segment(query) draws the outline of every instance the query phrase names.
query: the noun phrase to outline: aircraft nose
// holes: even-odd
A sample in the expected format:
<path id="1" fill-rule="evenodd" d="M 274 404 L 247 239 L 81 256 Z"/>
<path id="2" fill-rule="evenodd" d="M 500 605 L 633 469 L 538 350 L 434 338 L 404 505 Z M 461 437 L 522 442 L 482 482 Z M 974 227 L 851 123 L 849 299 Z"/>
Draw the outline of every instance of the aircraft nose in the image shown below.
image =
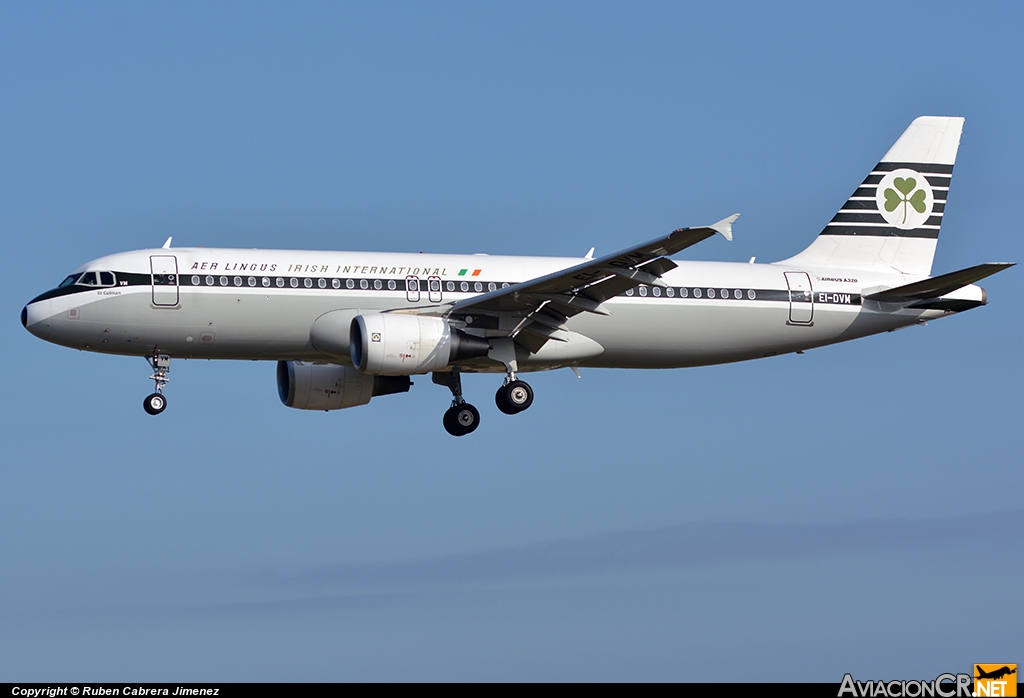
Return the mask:
<path id="1" fill-rule="evenodd" d="M 21 320 L 23 325 L 28 331 L 34 335 L 45 339 L 51 328 L 50 316 L 51 314 L 51 302 L 48 298 L 43 300 L 35 300 L 26 305 L 23 309 L 21 315 Z"/>

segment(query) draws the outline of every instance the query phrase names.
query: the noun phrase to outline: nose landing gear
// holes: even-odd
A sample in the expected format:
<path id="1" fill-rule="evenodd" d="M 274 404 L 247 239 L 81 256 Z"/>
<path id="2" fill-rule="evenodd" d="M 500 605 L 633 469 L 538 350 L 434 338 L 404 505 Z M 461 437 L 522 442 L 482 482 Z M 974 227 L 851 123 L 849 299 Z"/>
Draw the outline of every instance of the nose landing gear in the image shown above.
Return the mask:
<path id="1" fill-rule="evenodd" d="M 155 381 L 156 391 L 145 398 L 143 402 L 144 410 L 151 415 L 158 415 L 166 409 L 167 399 L 162 393 L 164 387 L 169 381 L 167 374 L 170 369 L 171 356 L 164 354 L 155 354 L 151 357 L 146 358 L 154 372 L 149 378 Z"/>

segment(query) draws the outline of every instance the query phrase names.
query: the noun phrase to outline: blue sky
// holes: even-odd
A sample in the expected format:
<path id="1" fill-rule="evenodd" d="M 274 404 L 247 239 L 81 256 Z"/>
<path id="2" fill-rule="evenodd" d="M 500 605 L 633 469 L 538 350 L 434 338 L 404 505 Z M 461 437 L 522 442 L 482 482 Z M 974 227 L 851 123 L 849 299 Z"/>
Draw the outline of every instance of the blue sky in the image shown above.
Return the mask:
<path id="1" fill-rule="evenodd" d="M 328 414 L 288 410 L 278 402 L 271 363 L 174 362 L 168 411 L 155 420 L 140 409 L 151 386 L 143 360 L 78 353 L 38 341 L 17 320 L 23 304 L 88 259 L 174 240 L 179 245 L 565 255 L 609 252 L 678 227 L 708 223 L 740 210 L 733 243 L 713 239 L 684 253 L 694 259 L 777 260 L 803 249 L 915 116 L 962 115 L 967 119 L 934 269 L 937 274 L 982 262 L 1024 260 L 1019 228 L 1022 10 L 1014 3 L 815 4 L 515 3 L 4 5 L 0 12 L 0 207 L 4 418 L 0 424 L 4 505 L 0 510 L 0 680 L 714 679 L 839 681 L 846 670 L 864 678 L 929 678 L 979 662 L 1020 661 L 1022 527 L 1019 407 L 1022 288 L 1016 268 L 986 281 L 990 306 L 918 328 L 754 363 L 674 371 L 559 371 L 530 377 L 538 397 L 529 412 L 507 418 L 491 407 L 497 377 L 471 376 L 464 382 L 484 421 L 476 434 L 456 441 L 440 429 L 448 392 L 420 377 L 409 395 L 378 398 L 363 408 Z M 995 606 L 1008 622 L 985 632 L 975 622 Z"/>

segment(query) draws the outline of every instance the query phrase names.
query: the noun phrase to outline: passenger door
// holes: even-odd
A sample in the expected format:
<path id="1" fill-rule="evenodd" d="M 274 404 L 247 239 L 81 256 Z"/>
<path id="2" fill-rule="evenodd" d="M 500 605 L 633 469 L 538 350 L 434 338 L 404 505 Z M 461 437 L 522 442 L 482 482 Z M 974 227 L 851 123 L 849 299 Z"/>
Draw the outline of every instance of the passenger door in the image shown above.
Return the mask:
<path id="1" fill-rule="evenodd" d="M 155 306 L 173 307 L 178 305 L 179 301 L 178 275 L 176 257 L 172 255 L 151 255 L 151 262 L 152 301 Z"/>
<path id="2" fill-rule="evenodd" d="M 804 325 L 812 325 L 813 315 L 813 294 L 809 275 L 804 272 L 785 272 L 786 279 L 789 291 L 790 307 L 789 324 Z"/>

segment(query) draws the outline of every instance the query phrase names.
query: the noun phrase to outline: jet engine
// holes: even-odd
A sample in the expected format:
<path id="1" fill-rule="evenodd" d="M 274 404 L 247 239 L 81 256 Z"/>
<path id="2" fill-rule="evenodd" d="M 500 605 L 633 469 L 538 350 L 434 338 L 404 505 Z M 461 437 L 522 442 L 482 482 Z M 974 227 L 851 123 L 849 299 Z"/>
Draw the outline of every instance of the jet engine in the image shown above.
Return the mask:
<path id="1" fill-rule="evenodd" d="M 399 376 L 441 371 L 455 361 L 486 356 L 491 347 L 487 340 L 452 328 L 446 319 L 434 317 L 393 313 L 377 313 L 355 316 L 350 327 L 350 354 L 354 365 L 363 373 Z"/>
<path id="2" fill-rule="evenodd" d="M 279 361 L 277 368 L 277 386 L 281 401 L 288 407 L 311 410 L 337 410 L 367 404 L 372 397 L 409 391 L 411 382 L 408 376 L 376 376 L 362 373 L 350 367 L 330 364 L 295 361 Z"/>

